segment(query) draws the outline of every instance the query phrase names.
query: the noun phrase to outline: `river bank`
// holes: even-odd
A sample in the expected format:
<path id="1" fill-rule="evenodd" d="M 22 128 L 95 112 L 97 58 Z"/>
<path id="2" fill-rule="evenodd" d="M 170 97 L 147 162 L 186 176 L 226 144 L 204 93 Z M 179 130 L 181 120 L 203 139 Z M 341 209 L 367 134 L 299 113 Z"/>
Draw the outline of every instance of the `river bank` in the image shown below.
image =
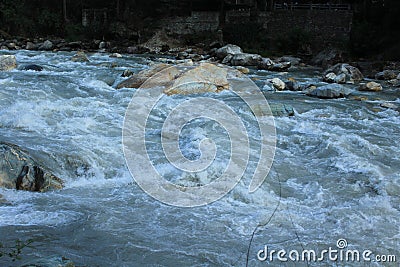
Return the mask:
<path id="1" fill-rule="evenodd" d="M 126 54 L 138 54 L 157 55 L 181 59 L 186 58 L 190 58 L 197 61 L 215 56 L 213 50 L 225 45 L 223 41 L 215 41 L 208 43 L 199 43 L 189 46 L 182 43 L 178 40 L 170 37 L 162 32 L 156 32 L 150 39 L 141 44 L 136 44 L 129 41 L 118 40 L 84 40 L 68 41 L 62 38 L 57 37 L 51 38 L 33 38 L 4 36 L 0 40 L 0 50 L 20 50 L 43 51 L 75 51 L 80 50 L 93 53 L 100 52 Z M 348 52 L 332 47 L 325 47 L 312 54 L 304 55 L 291 55 L 291 57 L 298 58 L 302 63 L 313 66 L 325 69 L 337 63 L 348 63 L 360 69 L 363 74 L 369 78 L 375 78 L 375 74 L 387 70 L 400 71 L 400 62 L 387 60 L 377 60 L 375 56 L 359 58 L 350 56 Z M 286 56 L 284 53 L 274 56 L 270 59 L 279 61 L 279 59 Z"/>

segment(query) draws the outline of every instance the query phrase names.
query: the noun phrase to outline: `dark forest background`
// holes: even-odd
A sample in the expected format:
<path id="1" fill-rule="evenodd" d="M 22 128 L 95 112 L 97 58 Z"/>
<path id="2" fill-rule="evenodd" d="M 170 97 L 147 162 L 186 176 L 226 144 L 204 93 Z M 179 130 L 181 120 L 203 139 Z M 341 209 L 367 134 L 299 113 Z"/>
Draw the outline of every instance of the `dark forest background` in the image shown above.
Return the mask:
<path id="1" fill-rule="evenodd" d="M 230 7 L 227 0 L 0 0 L 0 28 L 2 35 L 29 37 L 60 37 L 70 40 L 95 39 L 129 40 L 137 43 L 137 35 L 128 32 L 140 32 L 143 28 L 152 27 L 153 23 L 161 18 L 172 16 L 182 16 L 189 15 L 194 10 L 226 12 Z M 349 0 L 339 2 L 351 4 L 354 14 L 351 36 L 348 49 L 356 56 L 366 57 L 384 52 L 400 58 L 400 0 Z M 107 9 L 106 24 L 91 25 L 87 27 L 82 27 L 82 10 L 87 9 L 103 9 Z M 255 0 L 259 9 L 263 9 L 270 0 Z M 327 3 L 332 1 L 309 0 L 302 2 Z"/>

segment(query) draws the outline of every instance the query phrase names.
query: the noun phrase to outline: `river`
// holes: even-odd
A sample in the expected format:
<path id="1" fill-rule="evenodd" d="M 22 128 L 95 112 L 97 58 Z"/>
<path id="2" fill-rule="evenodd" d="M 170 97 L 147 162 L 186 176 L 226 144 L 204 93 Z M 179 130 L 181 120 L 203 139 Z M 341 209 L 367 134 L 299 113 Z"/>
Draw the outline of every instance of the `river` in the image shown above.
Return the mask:
<path id="1" fill-rule="evenodd" d="M 256 256 L 267 246 L 269 250 L 299 251 L 312 250 L 336 249 L 338 239 L 347 240 L 347 249 L 371 252 L 371 259 L 378 255 L 396 255 L 399 262 L 400 234 L 400 118 L 398 110 L 376 108 L 382 99 L 400 104 L 398 89 L 387 87 L 380 93 L 365 93 L 370 101 L 357 101 L 349 99 L 325 100 L 309 97 L 297 92 L 274 93 L 263 90 L 268 101 L 292 105 L 296 111 L 295 117 L 275 117 L 276 137 L 276 150 L 273 166 L 262 186 L 250 195 L 247 190 L 251 177 L 251 170 L 247 170 L 241 182 L 225 197 L 206 206 L 187 208 L 175 207 L 161 203 L 145 193 L 134 181 L 125 162 L 122 143 L 122 130 L 125 112 L 137 89 L 114 89 L 116 83 L 123 80 L 121 73 L 127 68 L 138 71 L 148 67 L 149 59 L 131 55 L 116 59 L 100 53 L 90 55 L 90 63 L 80 63 L 69 61 L 73 53 L 65 52 L 0 51 L 0 54 L 15 54 L 19 64 L 37 64 L 45 67 L 42 72 L 16 70 L 0 73 L 0 140 L 16 144 L 37 154 L 55 174 L 66 182 L 63 190 L 46 193 L 37 193 L 0 189 L 5 201 L 0 202 L 0 242 L 11 246 L 16 239 L 33 239 L 32 248 L 23 249 L 20 260 L 13 262 L 5 256 L 0 258 L 0 266 L 20 266 L 35 260 L 61 256 L 71 259 L 78 266 L 247 266 L 278 266 L 399 266 L 392 262 L 336 262 L 329 259 L 281 263 L 278 259 L 261 261 Z M 321 84 L 319 72 L 315 69 L 297 69 L 284 73 L 251 70 L 250 75 L 262 89 L 266 79 L 276 77 L 284 79 L 293 77 L 302 83 Z M 217 126 L 203 121 L 193 121 L 191 129 L 187 129 L 181 146 L 183 155 L 197 157 L 199 152 L 193 142 L 213 133 Z M 237 109 L 242 113 L 252 141 L 259 133 L 248 109 Z M 155 111 L 161 114 L 183 97 L 166 95 Z M 151 154 L 159 170 L 169 172 L 156 148 Z M 234 107 L 243 106 L 228 91 L 217 96 L 205 95 L 231 101 Z M 224 131 L 218 131 L 213 138 L 221 142 L 222 156 L 228 148 Z M 217 176 L 226 163 L 222 160 L 207 172 L 208 176 Z M 254 168 L 259 150 L 252 148 L 249 169 Z M 149 125 L 156 136 L 159 121 Z M 256 229 L 254 236 L 250 245 L 252 233 Z"/>

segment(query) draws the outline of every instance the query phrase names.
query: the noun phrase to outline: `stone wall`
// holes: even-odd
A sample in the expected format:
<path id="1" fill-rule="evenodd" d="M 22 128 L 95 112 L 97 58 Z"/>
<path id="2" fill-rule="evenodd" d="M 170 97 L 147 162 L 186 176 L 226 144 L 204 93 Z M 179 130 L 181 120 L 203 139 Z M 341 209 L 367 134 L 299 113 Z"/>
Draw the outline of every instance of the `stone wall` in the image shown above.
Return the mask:
<path id="1" fill-rule="evenodd" d="M 350 36 L 353 14 L 351 10 L 276 10 L 272 12 L 260 12 L 256 14 L 248 10 L 227 11 L 224 32 L 228 42 L 235 42 L 241 45 L 247 45 L 239 43 L 244 40 L 251 43 L 263 42 L 265 49 L 277 49 L 276 44 L 278 40 L 289 38 L 295 33 L 299 33 L 306 34 L 310 40 L 309 46 L 315 50 L 326 45 L 340 46 L 348 41 Z M 191 16 L 185 17 L 175 17 L 166 19 L 162 23 L 164 29 L 167 33 L 177 35 L 190 35 L 194 36 L 200 33 L 216 33 L 219 26 L 219 12 L 192 12 Z M 261 34 L 263 38 L 259 38 Z"/>
<path id="2" fill-rule="evenodd" d="M 219 22 L 219 12 L 197 12 L 193 11 L 190 17 L 177 17 L 166 19 L 163 23 L 165 30 L 169 33 L 180 35 L 186 35 L 199 33 L 206 32 L 215 32 L 218 30 Z"/>
<path id="3" fill-rule="evenodd" d="M 353 14 L 352 11 L 319 10 L 282 10 L 266 13 L 261 13 L 257 20 L 262 24 L 262 28 L 265 29 L 268 35 L 272 39 L 280 35 L 290 34 L 293 30 L 298 29 L 310 34 L 313 41 L 319 45 L 326 45 L 330 43 L 336 45 L 349 41 L 351 31 Z"/>

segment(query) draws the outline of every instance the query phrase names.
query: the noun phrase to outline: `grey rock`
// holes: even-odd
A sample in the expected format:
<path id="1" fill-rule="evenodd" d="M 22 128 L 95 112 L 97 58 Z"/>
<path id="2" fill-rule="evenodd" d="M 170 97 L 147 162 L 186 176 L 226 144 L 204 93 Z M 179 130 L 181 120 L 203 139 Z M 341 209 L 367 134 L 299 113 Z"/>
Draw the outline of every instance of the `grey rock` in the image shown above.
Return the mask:
<path id="1" fill-rule="evenodd" d="M 34 50 L 38 49 L 38 45 L 33 43 L 34 42 L 27 42 L 25 49 L 30 50 Z"/>
<path id="2" fill-rule="evenodd" d="M 133 72 L 131 70 L 128 69 L 124 70 L 124 71 L 121 76 L 124 77 L 129 77 L 133 75 Z"/>
<path id="3" fill-rule="evenodd" d="M 176 59 L 181 60 L 185 59 L 189 57 L 189 53 L 185 52 L 179 52 L 176 58 Z"/>
<path id="4" fill-rule="evenodd" d="M 291 62 L 283 62 L 279 63 L 276 63 L 271 66 L 270 66 L 268 70 L 273 71 L 285 71 L 289 68 L 291 67 Z"/>
<path id="5" fill-rule="evenodd" d="M 346 83 L 347 79 L 347 77 L 345 73 L 340 73 L 342 74 L 337 75 L 334 80 L 335 83 L 343 84 Z"/>
<path id="6" fill-rule="evenodd" d="M 118 53 L 113 53 L 108 57 L 115 58 L 122 58 L 122 55 Z"/>
<path id="7" fill-rule="evenodd" d="M 143 70 L 131 76 L 127 79 L 119 83 L 116 87 L 116 89 L 127 88 L 138 88 L 142 86 L 148 79 L 154 75 L 155 75 L 162 71 L 171 67 L 171 65 L 163 63 L 161 63 L 152 66 L 148 69 Z M 160 85 L 162 82 L 160 78 L 160 80 Z"/>
<path id="8" fill-rule="evenodd" d="M 400 87 L 400 80 L 398 79 L 391 79 L 393 80 L 388 80 L 387 83 L 391 86 L 396 87 Z"/>
<path id="9" fill-rule="evenodd" d="M 261 56 L 257 54 L 240 53 L 238 54 L 234 54 L 230 62 L 232 66 L 256 66 L 262 61 L 262 57 Z"/>
<path id="10" fill-rule="evenodd" d="M 375 79 L 380 80 L 387 80 L 396 79 L 399 74 L 400 76 L 399 72 L 398 72 L 394 70 L 385 70 L 381 72 L 379 72 L 375 75 Z"/>
<path id="11" fill-rule="evenodd" d="M 238 46 L 230 44 L 228 44 L 216 50 L 216 54 L 217 58 L 222 59 L 224 59 L 228 54 L 232 54 L 233 55 L 243 53 L 242 49 Z"/>
<path id="12" fill-rule="evenodd" d="M 335 81 L 335 79 L 337 75 L 335 74 L 336 73 L 331 72 L 327 73 L 323 78 L 323 81 L 330 83 L 334 83 Z"/>
<path id="13" fill-rule="evenodd" d="M 294 116 L 295 114 L 294 108 L 291 106 L 286 104 L 278 103 L 270 103 L 269 105 L 273 115 L 276 116 Z"/>
<path id="14" fill-rule="evenodd" d="M 233 56 L 232 54 L 228 54 L 222 61 L 221 63 L 224 64 L 230 64 L 231 60 L 232 60 Z"/>
<path id="15" fill-rule="evenodd" d="M 273 86 L 275 89 L 280 91 L 285 90 L 286 86 L 286 85 L 281 79 L 277 78 L 273 78 L 273 79 L 268 80 Z"/>
<path id="16" fill-rule="evenodd" d="M 384 108 L 397 110 L 398 108 L 399 110 L 399 106 L 393 103 L 387 102 L 383 102 L 385 103 L 381 103 L 380 106 Z"/>
<path id="17" fill-rule="evenodd" d="M 299 83 L 293 80 L 288 80 L 290 81 L 285 82 L 285 88 L 286 90 L 295 91 L 301 91 L 302 89 L 302 88 Z"/>
<path id="18" fill-rule="evenodd" d="M 374 82 L 369 82 L 365 84 L 361 84 L 359 88 L 360 91 L 382 91 L 382 85 L 378 83 Z"/>
<path id="19" fill-rule="evenodd" d="M 28 153 L 17 146 L 9 143 L 0 142 L 0 186 L 5 188 L 30 191 L 41 192 L 52 190 L 61 189 L 63 186 L 63 181 L 51 173 Z"/>
<path id="20" fill-rule="evenodd" d="M 107 43 L 103 41 L 102 40 L 99 44 L 99 49 L 105 49 L 107 47 Z"/>
<path id="21" fill-rule="evenodd" d="M 281 57 L 275 60 L 275 61 L 279 63 L 290 62 L 291 66 L 296 66 L 300 64 L 301 63 L 301 59 L 296 57 L 290 56 L 284 56 L 282 57 Z"/>
<path id="22" fill-rule="evenodd" d="M 271 84 L 272 83 L 266 82 L 268 83 L 265 83 L 262 89 L 262 90 L 267 91 L 275 91 L 275 90 Z"/>
<path id="23" fill-rule="evenodd" d="M 274 62 L 269 58 L 262 58 L 262 59 L 257 66 L 259 70 L 260 69 L 265 70 L 269 70 L 269 68 L 270 68 L 276 63 Z"/>
<path id="24" fill-rule="evenodd" d="M 250 70 L 248 68 L 241 66 L 236 66 L 235 68 L 243 74 L 249 74 Z"/>
<path id="25" fill-rule="evenodd" d="M 268 58 L 262 58 L 262 60 L 258 61 L 257 68 L 262 70 L 277 71 L 284 71 L 291 67 L 291 63 L 289 61 L 285 62 L 276 63 L 270 59 Z"/>
<path id="26" fill-rule="evenodd" d="M 84 52 L 80 51 L 76 53 L 71 59 L 71 61 L 76 62 L 89 62 L 89 60 Z"/>
<path id="27" fill-rule="evenodd" d="M 7 49 L 14 50 L 15 50 L 17 46 L 16 43 L 12 42 L 8 43 L 6 46 L 9 48 Z"/>
<path id="28" fill-rule="evenodd" d="M 362 74 L 359 69 L 355 67 L 348 64 L 339 63 L 330 68 L 325 71 L 326 74 L 330 73 L 334 73 L 337 76 L 344 74 L 345 75 L 345 79 L 342 77 L 338 80 L 342 82 L 343 82 L 344 79 L 346 83 L 351 83 L 360 82 L 364 78 Z"/>
<path id="29" fill-rule="evenodd" d="M 197 54 L 190 54 L 189 53 L 188 58 L 193 60 L 194 61 L 200 61 L 204 59 L 205 58 L 201 55 Z"/>
<path id="30" fill-rule="evenodd" d="M 16 58 L 14 55 L 1 55 L 0 58 L 0 71 L 9 71 L 16 68 L 17 67 L 17 63 Z"/>
<path id="31" fill-rule="evenodd" d="M 51 41 L 47 40 L 42 44 L 40 45 L 38 49 L 41 50 L 52 50 L 54 45 L 53 44 Z"/>
<path id="32" fill-rule="evenodd" d="M 341 85 L 337 84 L 330 84 L 321 87 L 315 88 L 311 88 L 306 90 L 306 95 L 313 97 L 323 98 L 325 99 L 342 98 L 347 96 L 350 94 L 350 90 L 347 89 Z"/>
<path id="33" fill-rule="evenodd" d="M 179 73 L 176 71 L 171 72 L 171 68 L 167 70 L 166 81 L 171 80 L 173 81 L 173 84 L 168 86 L 163 92 L 167 95 L 173 95 L 177 94 L 182 95 L 186 95 L 202 93 L 211 92 L 217 93 L 223 90 L 228 90 L 230 85 L 227 79 L 227 69 L 211 64 L 207 63 L 203 63 L 182 73 Z"/>

